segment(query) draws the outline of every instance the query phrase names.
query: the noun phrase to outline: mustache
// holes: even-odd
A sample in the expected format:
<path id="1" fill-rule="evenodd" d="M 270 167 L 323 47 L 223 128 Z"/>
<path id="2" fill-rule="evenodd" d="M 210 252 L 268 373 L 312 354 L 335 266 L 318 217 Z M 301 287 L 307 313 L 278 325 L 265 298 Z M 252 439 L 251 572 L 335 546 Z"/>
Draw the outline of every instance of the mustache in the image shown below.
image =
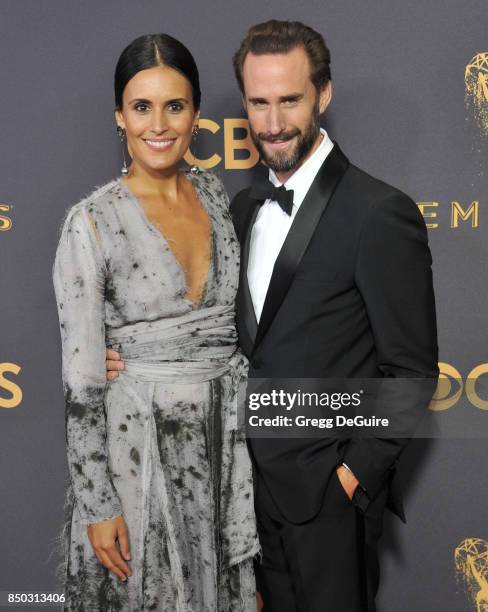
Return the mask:
<path id="1" fill-rule="evenodd" d="M 261 132 L 257 134 L 258 139 L 262 141 L 267 142 L 285 141 L 290 140 L 301 133 L 299 129 L 297 129 L 290 131 L 286 132 L 282 132 L 278 134 L 269 134 Z"/>

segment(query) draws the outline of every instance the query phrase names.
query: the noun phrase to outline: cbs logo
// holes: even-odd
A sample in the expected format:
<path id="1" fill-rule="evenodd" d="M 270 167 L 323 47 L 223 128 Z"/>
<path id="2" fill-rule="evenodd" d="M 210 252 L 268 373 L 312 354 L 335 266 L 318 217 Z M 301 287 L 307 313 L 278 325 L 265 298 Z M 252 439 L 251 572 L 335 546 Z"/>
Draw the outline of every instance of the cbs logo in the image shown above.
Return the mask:
<path id="1" fill-rule="evenodd" d="M 237 118 L 225 118 L 223 124 L 223 135 L 224 165 L 226 169 L 240 170 L 249 169 L 256 165 L 259 160 L 259 155 L 253 143 L 249 134 L 249 127 L 247 119 Z M 222 158 L 219 154 L 215 153 L 206 159 L 197 158 L 189 149 L 184 158 L 189 165 L 195 164 L 207 170 L 213 168 L 222 162 Z M 200 130 L 206 130 L 214 135 L 221 131 L 221 125 L 210 119 L 200 119 L 199 124 Z M 240 133 L 244 136 L 239 137 Z"/>
<path id="2" fill-rule="evenodd" d="M 0 363 L 0 408 L 4 408 L 8 409 L 17 407 L 21 402 L 23 396 L 21 388 L 14 382 L 4 376 L 8 373 L 16 376 L 21 372 L 21 367 L 13 363 Z M 2 393 L 7 391 L 7 397 Z"/>
<path id="3" fill-rule="evenodd" d="M 429 407 L 432 411 L 444 411 L 456 405 L 464 391 L 470 403 L 475 407 L 484 410 L 488 410 L 488 393 L 486 399 L 482 398 L 479 393 L 480 379 L 483 375 L 488 375 L 488 363 L 481 364 L 472 369 L 464 380 L 458 370 L 453 366 L 447 363 L 439 362 L 440 373 L 437 388 Z"/>

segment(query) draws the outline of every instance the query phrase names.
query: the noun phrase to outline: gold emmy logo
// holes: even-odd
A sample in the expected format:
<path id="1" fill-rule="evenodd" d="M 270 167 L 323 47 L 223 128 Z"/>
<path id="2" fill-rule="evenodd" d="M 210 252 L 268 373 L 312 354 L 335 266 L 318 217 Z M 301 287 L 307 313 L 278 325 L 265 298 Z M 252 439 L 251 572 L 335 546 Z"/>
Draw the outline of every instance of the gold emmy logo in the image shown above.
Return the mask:
<path id="1" fill-rule="evenodd" d="M 479 53 L 473 57 L 467 66 L 465 72 L 465 87 L 466 103 L 467 107 L 471 109 L 483 134 L 488 134 L 488 53 L 484 53 Z"/>
<path id="2" fill-rule="evenodd" d="M 0 408 L 15 408 L 21 403 L 23 395 L 20 387 L 15 383 L 4 376 L 5 373 L 10 373 L 16 375 L 21 371 L 21 367 L 13 363 L 0 363 L 0 391 L 6 391 L 10 394 L 7 398 L 0 394 Z"/>
<path id="3" fill-rule="evenodd" d="M 8 205 L 0 203 L 0 231 L 6 231 L 11 229 L 12 225 L 12 221 L 11 217 L 1 213 L 8 213 L 12 207 Z"/>
<path id="4" fill-rule="evenodd" d="M 480 395 L 479 383 L 482 376 L 488 374 L 488 363 L 480 364 L 471 370 L 464 381 L 459 371 L 453 366 L 447 363 L 439 362 L 440 373 L 437 388 L 429 407 L 433 411 L 444 411 L 454 406 L 460 399 L 464 391 L 469 402 L 475 407 L 484 410 L 488 410 L 488 400 Z"/>
<path id="5" fill-rule="evenodd" d="M 474 538 L 469 538 L 462 541 L 459 546 L 455 549 L 454 558 L 457 576 L 458 580 L 463 583 L 466 593 L 476 606 L 476 612 L 488 612 L 488 543 L 482 539 Z"/>

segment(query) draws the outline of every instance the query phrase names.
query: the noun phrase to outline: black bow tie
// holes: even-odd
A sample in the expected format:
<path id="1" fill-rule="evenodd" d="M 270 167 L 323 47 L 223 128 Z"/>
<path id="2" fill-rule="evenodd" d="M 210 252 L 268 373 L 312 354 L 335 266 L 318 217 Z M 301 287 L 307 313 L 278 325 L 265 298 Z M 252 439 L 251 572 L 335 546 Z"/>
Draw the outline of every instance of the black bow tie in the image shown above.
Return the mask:
<path id="1" fill-rule="evenodd" d="M 290 215 L 291 215 L 293 206 L 293 200 L 294 190 L 288 190 L 282 185 L 279 187 L 274 186 L 272 182 L 267 180 L 253 184 L 248 195 L 253 199 L 264 201 L 268 199 L 275 201 L 279 204 L 283 211 Z"/>

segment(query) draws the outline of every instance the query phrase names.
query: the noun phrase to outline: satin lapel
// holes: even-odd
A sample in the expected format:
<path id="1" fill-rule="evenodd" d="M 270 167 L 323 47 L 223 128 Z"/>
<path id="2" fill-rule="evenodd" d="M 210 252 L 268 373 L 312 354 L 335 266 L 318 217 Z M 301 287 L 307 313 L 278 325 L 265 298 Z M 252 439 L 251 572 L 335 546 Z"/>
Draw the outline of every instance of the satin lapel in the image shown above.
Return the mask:
<path id="1" fill-rule="evenodd" d="M 312 237 L 319 221 L 329 202 L 337 185 L 343 176 L 348 166 L 349 162 L 335 142 L 334 147 L 322 165 L 306 195 L 294 219 L 291 227 L 276 261 L 266 296 L 254 344 L 254 351 L 265 335 L 285 297 L 294 275 Z"/>
<path id="2" fill-rule="evenodd" d="M 251 353 L 258 327 L 249 287 L 247 275 L 247 270 L 249 258 L 250 243 L 252 228 L 258 212 L 260 208 L 260 202 L 253 200 L 246 220 L 243 238 L 241 244 L 240 271 L 238 302 L 239 331 L 241 336 L 240 341 L 242 347 L 247 355 Z M 244 338 L 242 335 L 244 331 L 248 335 L 248 339 Z"/>

